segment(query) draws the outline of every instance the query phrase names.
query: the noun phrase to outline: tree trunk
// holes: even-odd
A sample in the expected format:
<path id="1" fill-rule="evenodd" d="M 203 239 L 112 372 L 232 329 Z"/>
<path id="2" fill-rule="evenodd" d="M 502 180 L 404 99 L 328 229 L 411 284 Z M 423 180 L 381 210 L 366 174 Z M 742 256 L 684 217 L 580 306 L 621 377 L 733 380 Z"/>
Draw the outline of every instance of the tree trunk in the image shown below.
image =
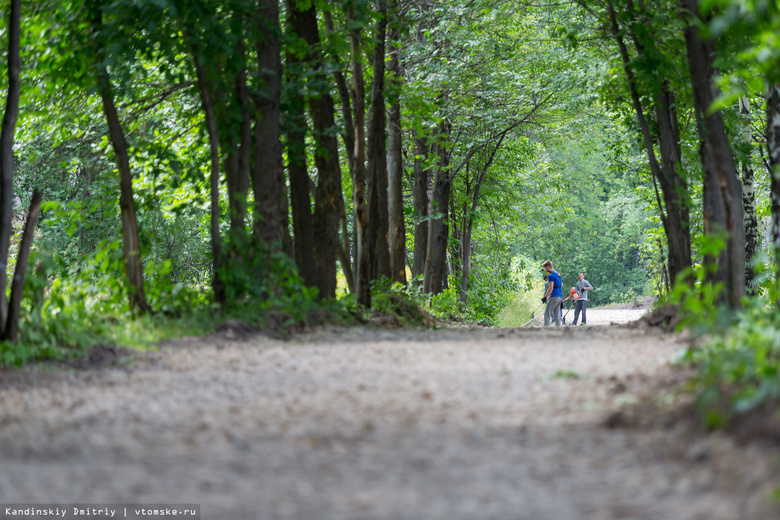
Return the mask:
<path id="1" fill-rule="evenodd" d="M 429 148 L 426 142 L 426 137 L 417 135 L 414 140 L 414 151 L 415 157 L 413 175 L 413 199 L 416 223 L 414 231 L 414 243 L 412 271 L 412 276 L 416 278 L 424 274 L 427 248 L 429 223 L 427 222 L 429 202 L 428 192 L 430 172 L 426 165 Z M 415 283 L 423 283 L 419 281 Z"/>
<path id="2" fill-rule="evenodd" d="M 400 58 L 399 31 L 395 26 L 391 31 L 389 39 L 393 42 L 390 50 L 391 59 L 388 65 L 388 70 L 391 76 L 391 93 L 393 97 L 391 102 L 388 121 L 388 144 L 387 165 L 389 190 L 388 196 L 390 267 L 393 281 L 399 283 L 406 284 L 405 258 L 406 254 L 406 238 L 403 201 L 403 174 L 401 105 L 400 100 L 402 77 Z"/>
<path id="3" fill-rule="evenodd" d="M 318 181 L 316 189 L 314 216 L 314 252 L 317 286 L 321 298 L 335 298 L 336 280 L 336 263 L 340 250 L 339 233 L 340 218 L 343 211 L 343 201 L 337 139 L 335 134 L 334 103 L 326 87 L 322 92 L 315 92 L 308 98 L 316 145 L 315 162 L 318 173 Z M 305 40 L 309 47 L 306 58 L 310 69 L 323 70 L 323 57 L 319 49 L 321 45 L 315 8 L 312 4 L 302 12 L 294 1 L 288 3 L 290 26 L 292 33 Z"/>
<path id="4" fill-rule="evenodd" d="M 235 191 L 232 202 L 233 208 L 230 213 L 235 213 L 235 222 L 231 222 L 234 233 L 238 232 L 244 234 L 246 230 L 247 197 L 249 189 L 251 174 L 252 137 L 252 108 L 247 85 L 247 71 L 245 62 L 244 42 L 242 38 L 239 45 L 239 54 L 242 64 L 236 79 L 235 91 L 241 115 L 239 131 L 239 146 L 236 164 Z"/>
<path id="5" fill-rule="evenodd" d="M 341 134 L 347 153 L 350 176 L 354 179 L 355 173 L 355 141 L 356 137 L 353 119 L 351 101 L 349 89 L 341 69 L 334 70 L 334 76 L 339 97 L 341 114 L 343 122 L 344 130 Z M 335 32 L 331 12 L 324 11 L 324 18 L 328 31 L 331 33 Z M 340 65 L 340 61 L 335 57 L 336 62 Z"/>
<path id="6" fill-rule="evenodd" d="M 13 214 L 13 185 L 14 167 L 13 148 L 20 96 L 20 84 L 19 80 L 20 62 L 21 0 L 11 0 L 9 21 L 7 70 L 8 80 L 8 90 L 4 116 L 0 133 L 0 328 L 4 327 L 8 313 L 8 304 L 6 296 L 7 269 Z"/>
<path id="7" fill-rule="evenodd" d="M 123 238 L 125 266 L 125 271 L 129 285 L 129 302 L 132 310 L 146 313 L 151 310 L 146 300 L 144 289 L 143 267 L 140 257 L 140 245 L 132 183 L 132 174 L 130 169 L 128 149 L 124 133 L 116 109 L 111 89 L 110 78 L 106 67 L 102 61 L 98 61 L 96 67 L 98 86 L 109 132 L 109 136 L 115 153 L 120 180 L 120 204 Z M 102 29 L 102 14 L 94 3 L 93 5 L 93 30 L 97 36 Z M 97 49 L 98 60 L 100 60 L 105 51 L 101 48 Z"/>
<path id="8" fill-rule="evenodd" d="M 288 49 L 287 54 L 288 68 L 299 76 L 290 79 L 298 84 L 290 90 L 288 101 L 289 108 L 285 115 L 287 130 L 288 168 L 294 232 L 295 260 L 305 284 L 311 287 L 317 287 L 315 256 L 314 257 L 314 229 L 309 188 L 309 179 L 306 160 L 306 134 L 308 130 L 305 113 L 305 100 L 303 95 L 302 72 L 307 66 L 305 58 Z M 293 16 L 288 19 L 288 30 L 291 35 L 295 35 Z M 293 13 L 295 0 L 288 0 L 288 12 Z"/>
<path id="9" fill-rule="evenodd" d="M 688 193 L 688 185 L 680 174 L 681 162 L 680 141 L 676 126 L 677 121 L 674 96 L 667 82 L 655 86 L 656 114 L 661 160 L 661 176 L 659 180 L 666 210 L 667 239 L 669 250 L 668 260 L 670 272 L 674 278 L 691 266 L 691 247 L 689 210 L 683 196 Z"/>
<path id="10" fill-rule="evenodd" d="M 754 170 L 748 159 L 742 162 L 743 203 L 745 242 L 745 282 L 748 293 L 752 296 L 757 295 L 757 288 L 752 266 L 753 259 L 758 249 L 758 223 L 756 211 L 756 207 L 754 181 Z"/>
<path id="11" fill-rule="evenodd" d="M 255 44 L 260 81 L 266 87 L 253 98 L 256 111 L 254 124 L 255 148 L 254 164 L 251 170 L 254 199 L 254 237 L 274 250 L 281 248 L 288 249 L 284 245 L 289 241 L 288 222 L 288 203 L 286 197 L 286 192 L 280 130 L 282 72 L 279 15 L 278 0 L 258 0 L 256 22 L 260 36 Z"/>
<path id="12" fill-rule="evenodd" d="M 767 150 L 769 158 L 771 185 L 770 184 L 772 219 L 771 230 L 772 247 L 775 258 L 775 269 L 776 279 L 780 281 L 780 84 L 767 84 L 767 131 Z"/>
<path id="13" fill-rule="evenodd" d="M 472 236 L 474 218 L 479 200 L 481 188 L 485 180 L 487 173 L 493 162 L 506 136 L 505 132 L 495 146 L 475 181 L 474 188 L 471 200 L 471 208 L 465 215 L 463 237 L 463 258 L 460 300 L 465 306 L 467 302 L 468 274 L 469 274 Z"/>
<path id="14" fill-rule="evenodd" d="M 342 245 L 340 249 L 340 260 L 350 294 L 355 294 L 354 277 L 354 273 L 352 267 L 350 251 L 350 243 L 345 208 L 342 206 L 341 222 L 342 230 Z"/>
<path id="15" fill-rule="evenodd" d="M 675 112 L 671 92 L 667 85 L 659 84 L 653 89 L 659 133 L 659 146 L 662 156 L 662 164 L 658 162 L 655 152 L 654 140 L 640 99 L 637 80 L 631 67 L 629 55 L 620 29 L 618 25 L 613 3 L 609 1 L 608 12 L 612 35 L 618 45 L 634 108 L 654 181 L 661 185 L 664 200 L 663 205 L 656 190 L 656 195 L 662 224 L 666 235 L 668 248 L 668 270 L 672 281 L 687 268 L 691 266 L 691 247 L 688 208 L 681 198 L 681 193 L 687 193 L 687 186 L 678 172 L 680 160 L 680 149 Z M 638 52 L 643 52 L 643 47 L 634 35 L 634 39 Z"/>
<path id="16" fill-rule="evenodd" d="M 383 277 L 391 278 L 390 257 L 388 242 L 389 225 L 388 220 L 388 188 L 385 111 L 385 47 L 387 6 L 385 0 L 379 0 L 379 18 L 376 44 L 374 52 L 368 142 L 368 180 L 367 187 L 369 199 L 369 219 L 368 242 L 374 258 L 371 281 Z"/>
<path id="17" fill-rule="evenodd" d="M 425 291 L 435 295 L 441 293 L 446 279 L 446 257 L 449 233 L 448 220 L 449 201 L 451 194 L 451 179 L 449 166 L 450 152 L 445 146 L 439 146 L 440 162 L 433 188 L 432 199 L 432 214 L 429 221 L 428 244 L 426 258 Z M 449 135 L 451 131 L 451 126 L 445 122 L 444 134 Z"/>
<path id="18" fill-rule="evenodd" d="M 449 212 L 450 218 L 449 223 L 450 231 L 450 235 L 447 259 L 448 272 L 458 277 L 462 276 L 463 245 L 463 241 L 465 229 L 465 220 L 460 221 L 455 217 L 459 214 L 456 204 L 455 197 L 451 195 Z M 467 190 L 466 199 L 469 197 Z M 444 287 L 449 287 L 447 282 Z"/>
<path id="19" fill-rule="evenodd" d="M 339 68 L 333 72 L 339 97 L 340 107 L 344 129 L 341 135 L 345 146 L 350 177 L 354 183 L 355 175 L 355 129 L 353 120 L 350 93 L 343 72 Z M 345 209 L 342 214 L 342 254 L 341 258 L 342 268 L 345 274 L 350 293 L 356 294 L 355 281 L 355 273 L 358 265 L 352 263 L 350 244 L 357 242 L 351 240 L 348 232 Z M 331 12 L 325 11 L 323 15 L 327 30 L 331 33 L 335 31 Z M 332 57 L 341 66 L 339 57 Z M 354 247 L 356 252 L 359 247 Z"/>
<path id="20" fill-rule="evenodd" d="M 42 198 L 40 191 L 36 189 L 32 197 L 19 250 L 12 286 L 6 325 L 4 331 L 3 338 L 13 343 L 17 341 L 20 311 L 26 273 L 29 261 L 30 253 L 41 208 Z"/>
<path id="21" fill-rule="evenodd" d="M 750 159 L 752 144 L 752 135 L 749 118 L 750 112 L 748 99 L 745 97 L 740 99 L 740 113 L 744 116 L 742 137 L 745 148 L 744 156 L 741 161 L 742 176 L 744 225 L 745 239 L 745 284 L 749 295 L 754 296 L 758 293 L 752 265 L 752 261 L 758 250 L 759 239 L 755 197 L 754 172 Z"/>
<path id="22" fill-rule="evenodd" d="M 211 166 L 210 177 L 210 196 L 211 200 L 210 221 L 211 241 L 214 275 L 212 286 L 216 303 L 223 304 L 225 300 L 224 286 L 221 279 L 221 269 L 223 264 L 220 231 L 219 227 L 221 214 L 219 194 L 220 157 L 217 120 L 215 115 L 211 85 L 203 64 L 199 60 L 197 51 L 193 48 L 193 58 L 196 70 L 202 105 L 204 110 L 209 141 Z"/>
<path id="23" fill-rule="evenodd" d="M 718 94 L 713 81 L 713 54 L 710 42 L 702 41 L 699 28 L 700 20 L 689 20 L 685 29 L 685 39 L 695 107 L 703 116 L 704 135 L 700 136 L 704 148 L 703 157 L 713 172 L 704 174 L 717 185 L 710 187 L 712 192 L 708 200 L 715 204 L 709 208 L 710 232 L 713 236 L 727 233 L 726 254 L 722 256 L 717 269 L 725 284 L 724 301 L 733 309 L 740 308 L 745 291 L 745 246 L 742 207 L 742 195 L 741 184 L 736 172 L 720 110 L 713 111 L 709 110 Z M 681 5 L 689 17 L 697 19 L 698 0 L 681 0 Z M 705 216 L 709 211 L 705 205 Z"/>
<path id="24" fill-rule="evenodd" d="M 470 270 L 471 242 L 473 219 L 469 217 L 470 211 L 468 201 L 470 197 L 470 187 L 467 181 L 466 199 L 463 206 L 463 235 L 461 241 L 461 272 L 460 295 L 459 300 L 464 307 L 467 303 L 468 278 Z M 468 180 L 468 170 L 466 177 Z"/>
<path id="25" fill-rule="evenodd" d="M 353 156 L 354 165 L 353 190 L 353 203 L 355 215 L 355 234 L 356 250 L 355 289 L 358 303 L 366 307 L 370 307 L 370 283 L 373 278 L 371 273 L 372 263 L 372 253 L 368 244 L 369 209 L 366 191 L 365 140 L 365 87 L 363 79 L 362 56 L 360 41 L 360 32 L 359 28 L 353 28 L 350 32 L 354 109 L 354 126 L 355 134 Z M 354 12 L 348 12 L 350 22 L 355 23 Z"/>

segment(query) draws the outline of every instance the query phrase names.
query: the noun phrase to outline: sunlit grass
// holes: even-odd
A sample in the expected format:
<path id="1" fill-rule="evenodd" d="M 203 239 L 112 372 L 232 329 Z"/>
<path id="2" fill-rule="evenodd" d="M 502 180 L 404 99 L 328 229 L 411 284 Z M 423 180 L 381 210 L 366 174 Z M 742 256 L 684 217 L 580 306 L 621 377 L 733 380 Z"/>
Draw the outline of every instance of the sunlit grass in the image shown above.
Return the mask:
<path id="1" fill-rule="evenodd" d="M 105 343 L 116 345 L 139 350 L 155 350 L 159 343 L 175 338 L 186 336 L 204 336 L 214 331 L 214 326 L 221 319 L 206 312 L 198 312 L 180 317 L 172 317 L 157 315 L 139 317 L 135 319 L 120 320 L 107 326 L 104 331 L 103 338 Z"/>

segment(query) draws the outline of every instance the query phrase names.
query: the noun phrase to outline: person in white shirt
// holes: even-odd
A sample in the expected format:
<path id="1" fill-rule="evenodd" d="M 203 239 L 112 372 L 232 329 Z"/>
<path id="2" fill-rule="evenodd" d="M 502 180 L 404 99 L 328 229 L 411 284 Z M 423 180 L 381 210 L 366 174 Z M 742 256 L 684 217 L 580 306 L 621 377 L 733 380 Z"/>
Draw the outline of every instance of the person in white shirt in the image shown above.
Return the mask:
<path id="1" fill-rule="evenodd" d="M 588 281 L 584 279 L 584 273 L 579 273 L 578 276 L 579 280 L 575 286 L 578 296 L 578 298 L 575 307 L 575 312 L 572 325 L 576 326 L 581 311 L 582 314 L 582 320 L 581 325 L 586 325 L 586 309 L 588 292 L 594 290 L 593 286 Z"/>

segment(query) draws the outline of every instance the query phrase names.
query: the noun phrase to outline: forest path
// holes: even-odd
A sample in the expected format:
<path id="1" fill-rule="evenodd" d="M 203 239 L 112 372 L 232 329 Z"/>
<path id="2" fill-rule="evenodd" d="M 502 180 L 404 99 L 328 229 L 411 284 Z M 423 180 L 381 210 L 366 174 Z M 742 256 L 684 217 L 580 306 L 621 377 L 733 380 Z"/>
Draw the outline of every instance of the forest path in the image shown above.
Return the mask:
<path id="1" fill-rule="evenodd" d="M 633 421 L 627 409 L 638 400 L 672 401 L 673 397 L 661 384 L 679 377 L 666 361 L 682 346 L 676 338 L 644 330 L 613 327 L 569 327 L 557 329 L 335 330 L 297 336 L 288 342 L 259 337 L 234 342 L 222 336 L 181 340 L 119 368 L 76 370 L 31 368 L 0 371 L 0 503 L 200 503 L 205 520 L 451 519 L 606 520 L 763 519 L 778 516 L 766 498 L 777 481 L 777 458 L 757 446 L 738 448 L 727 437 L 693 432 L 688 421 Z"/>

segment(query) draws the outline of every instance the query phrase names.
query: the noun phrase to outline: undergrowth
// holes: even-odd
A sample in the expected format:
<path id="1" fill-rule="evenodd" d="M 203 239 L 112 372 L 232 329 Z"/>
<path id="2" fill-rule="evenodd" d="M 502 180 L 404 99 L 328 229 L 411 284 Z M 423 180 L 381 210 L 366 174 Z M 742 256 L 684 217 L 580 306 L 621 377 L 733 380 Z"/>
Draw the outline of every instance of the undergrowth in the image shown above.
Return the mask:
<path id="1" fill-rule="evenodd" d="M 173 279 L 170 261 L 146 262 L 144 268 L 146 297 L 154 313 L 143 315 L 136 314 L 128 303 L 120 240 L 101 244 L 96 250 L 78 263 L 66 262 L 59 256 L 38 254 L 30 262 L 37 267 L 27 276 L 20 322 L 20 337 L 17 343 L 0 342 L 0 365 L 17 365 L 39 360 L 60 360 L 81 356 L 93 345 L 108 344 L 140 349 L 151 349 L 158 343 L 174 337 L 208 334 L 221 322 L 234 318 L 263 329 L 265 319 L 272 314 L 284 326 L 303 322 L 315 312 L 327 313 L 337 319 L 345 319 L 349 314 L 342 304 L 318 301 L 317 291 L 304 285 L 292 261 L 284 255 L 261 251 L 247 257 L 227 261 L 221 276 L 226 288 L 225 305 L 215 305 L 209 286 L 188 285 Z"/>
<path id="2" fill-rule="evenodd" d="M 678 306 L 678 329 L 686 328 L 694 334 L 695 339 L 680 360 L 697 368 L 696 376 L 691 383 L 697 397 L 697 405 L 709 427 L 722 427 L 745 413 L 767 404 L 775 407 L 780 401 L 780 311 L 778 307 L 780 292 L 776 281 L 767 276 L 758 286 L 758 295 L 744 299 L 742 310 L 734 311 L 719 303 L 722 286 L 703 282 L 703 271 L 699 269 L 693 273 L 694 284 L 678 283 L 665 303 Z"/>

